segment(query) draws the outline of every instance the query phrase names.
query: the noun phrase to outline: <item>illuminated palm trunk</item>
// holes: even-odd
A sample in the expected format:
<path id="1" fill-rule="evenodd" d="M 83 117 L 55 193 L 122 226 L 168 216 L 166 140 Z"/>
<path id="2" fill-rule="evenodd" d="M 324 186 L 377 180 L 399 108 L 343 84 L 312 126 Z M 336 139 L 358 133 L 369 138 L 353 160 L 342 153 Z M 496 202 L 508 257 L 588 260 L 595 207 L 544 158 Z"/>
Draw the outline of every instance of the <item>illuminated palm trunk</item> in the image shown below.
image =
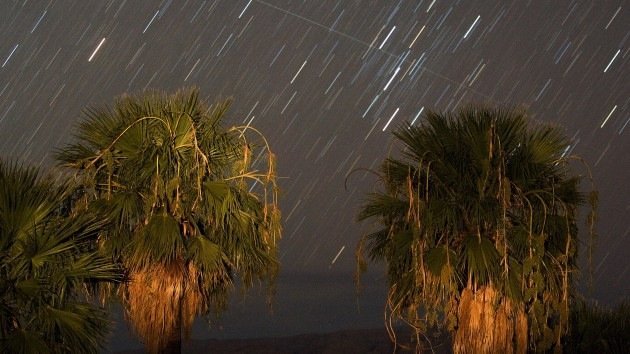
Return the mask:
<path id="1" fill-rule="evenodd" d="M 516 305 L 507 297 L 500 296 L 492 286 L 486 286 L 475 290 L 469 285 L 462 293 L 458 309 L 458 316 L 459 320 L 455 335 L 453 346 L 455 353 L 526 353 L 527 345 L 528 322 L 523 307 Z"/>
<path id="2" fill-rule="evenodd" d="M 197 286 L 196 271 L 190 266 L 185 271 L 183 262 L 173 262 L 167 266 L 160 264 L 156 264 L 150 269 L 131 273 L 131 280 L 127 288 L 126 304 L 128 317 L 134 329 L 151 353 L 181 353 L 181 347 L 182 329 L 188 332 L 196 315 L 203 310 Z"/>
<path id="3" fill-rule="evenodd" d="M 182 316 L 182 300 L 180 299 L 179 309 L 179 313 L 175 315 L 176 317 L 176 322 L 174 327 L 169 336 L 165 346 L 162 350 L 159 351 L 160 354 L 181 354 L 182 338 L 182 330 L 181 326 Z"/>

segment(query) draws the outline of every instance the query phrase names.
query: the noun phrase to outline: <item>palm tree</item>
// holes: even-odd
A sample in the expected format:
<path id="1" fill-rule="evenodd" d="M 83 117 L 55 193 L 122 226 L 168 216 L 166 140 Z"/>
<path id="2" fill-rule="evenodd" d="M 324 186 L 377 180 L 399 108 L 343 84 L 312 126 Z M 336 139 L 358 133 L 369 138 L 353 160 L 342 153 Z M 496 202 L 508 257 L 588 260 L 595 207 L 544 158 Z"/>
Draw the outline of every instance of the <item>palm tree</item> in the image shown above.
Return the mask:
<path id="1" fill-rule="evenodd" d="M 79 125 L 75 143 L 64 148 L 57 156 L 61 164 L 74 170 L 82 184 L 82 197 L 74 206 L 105 216 L 113 221 L 111 226 L 99 235 L 100 249 L 123 266 L 131 280 L 118 289 L 129 320 L 149 351 L 180 351 L 182 328 L 187 334 L 195 317 L 220 311 L 226 304 L 228 293 L 237 276 L 247 288 L 257 279 L 272 282 L 278 267 L 276 247 L 280 234 L 280 213 L 278 208 L 274 157 L 264 139 L 254 128 L 248 126 L 224 129 L 222 120 L 230 104 L 230 100 L 222 101 L 210 107 L 201 102 L 196 88 L 170 95 L 156 92 L 118 98 L 112 108 L 87 109 L 87 119 Z M 250 132 L 256 132 L 257 140 L 247 138 Z"/>
<path id="2" fill-rule="evenodd" d="M 581 177 L 569 174 L 568 163 L 572 158 L 566 155 L 570 143 L 560 129 L 551 126 L 529 124 L 526 114 L 522 111 L 484 107 L 468 107 L 453 113 L 427 112 L 423 125 L 402 127 L 393 134 L 403 145 L 399 156 L 385 159 L 379 173 L 385 191 L 371 193 L 359 213 L 359 220 L 373 219 L 381 228 L 361 238 L 357 251 L 359 270 L 366 267 L 365 254 L 374 261 L 386 261 L 389 285 L 387 324 L 398 317 L 414 328 L 417 337 L 431 326 L 445 328 L 452 334 L 455 353 L 479 353 L 544 351 L 554 346 L 560 348 L 562 336 L 566 333 L 575 275 L 578 244 L 576 221 L 578 208 L 586 199 L 578 190 Z M 590 202 L 594 208 L 596 195 L 592 194 Z M 592 212 L 588 220 L 595 221 Z"/>
<path id="3" fill-rule="evenodd" d="M 83 290 L 92 288 L 99 283 L 120 281 L 121 275 L 114 263 L 98 255 L 92 242 L 103 222 L 85 215 L 69 215 L 66 207 L 70 189 L 68 185 L 54 183 L 51 176 L 43 176 L 38 170 L 0 161 L 0 351 L 4 353 L 96 353 L 102 348 L 108 333 L 109 323 L 105 310 L 94 305 Z"/>

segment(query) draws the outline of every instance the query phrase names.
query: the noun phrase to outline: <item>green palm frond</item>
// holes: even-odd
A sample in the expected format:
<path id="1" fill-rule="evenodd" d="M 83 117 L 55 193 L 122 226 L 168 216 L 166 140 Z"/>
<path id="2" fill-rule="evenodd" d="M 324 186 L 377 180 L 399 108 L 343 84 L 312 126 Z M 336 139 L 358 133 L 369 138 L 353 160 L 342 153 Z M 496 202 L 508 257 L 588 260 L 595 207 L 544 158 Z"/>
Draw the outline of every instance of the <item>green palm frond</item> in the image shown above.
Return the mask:
<path id="1" fill-rule="evenodd" d="M 464 239 L 464 244 L 463 248 L 465 252 L 464 263 L 465 271 L 476 285 L 487 285 L 491 280 L 499 279 L 500 271 L 499 264 L 500 260 L 500 256 L 493 243 L 487 237 L 479 238 L 473 234 Z"/>
<path id="2" fill-rule="evenodd" d="M 398 198 L 387 194 L 373 193 L 368 196 L 367 202 L 366 202 L 358 215 L 358 220 L 361 221 L 374 217 L 383 218 L 389 220 L 393 220 L 396 218 L 400 218 L 404 216 L 407 210 L 408 204 L 407 202 Z"/>
<path id="3" fill-rule="evenodd" d="M 96 353 L 103 347 L 109 328 L 106 311 L 90 303 L 86 291 L 98 285 L 121 281 L 120 268 L 97 253 L 93 241 L 104 223 L 87 215 L 69 215 L 65 207 L 71 195 L 68 185 L 53 183 L 52 176 L 44 176 L 36 169 L 0 162 L 0 234 L 3 244 L 0 258 L 0 351 L 15 353 Z"/>
<path id="4" fill-rule="evenodd" d="M 381 230 L 374 232 L 370 234 L 366 235 L 367 245 L 367 249 L 366 251 L 369 257 L 373 261 L 382 261 L 386 260 L 386 255 L 388 252 L 388 248 L 390 244 L 389 235 L 389 229 L 382 229 Z"/>
<path id="5" fill-rule="evenodd" d="M 149 219 L 146 225 L 142 226 L 134 237 L 132 242 L 129 247 L 128 264 L 131 268 L 140 269 L 147 267 L 156 262 L 168 264 L 182 257 L 184 253 L 184 240 L 180 232 L 180 225 L 171 215 L 161 213 L 152 215 Z"/>

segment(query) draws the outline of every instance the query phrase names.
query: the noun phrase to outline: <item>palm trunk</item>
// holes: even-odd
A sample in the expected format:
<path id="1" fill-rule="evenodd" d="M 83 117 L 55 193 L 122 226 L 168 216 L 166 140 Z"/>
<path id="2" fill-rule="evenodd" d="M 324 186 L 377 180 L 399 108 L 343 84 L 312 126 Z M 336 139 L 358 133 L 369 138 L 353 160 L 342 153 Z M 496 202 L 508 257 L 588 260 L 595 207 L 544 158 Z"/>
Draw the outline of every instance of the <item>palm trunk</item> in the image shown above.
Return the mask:
<path id="1" fill-rule="evenodd" d="M 176 315 L 175 328 L 170 332 L 168 340 L 164 348 L 158 352 L 161 354 L 181 354 L 182 338 L 182 299 L 180 296 L 178 307 L 178 312 Z"/>
<path id="2" fill-rule="evenodd" d="M 511 300 L 505 297 L 501 297 L 491 285 L 473 291 L 470 286 L 464 289 L 461 298 L 458 311 L 458 327 L 455 333 L 453 347 L 455 353 L 480 353 L 484 354 L 501 353 L 525 353 L 527 349 L 527 319 L 522 306 L 513 304 Z"/>

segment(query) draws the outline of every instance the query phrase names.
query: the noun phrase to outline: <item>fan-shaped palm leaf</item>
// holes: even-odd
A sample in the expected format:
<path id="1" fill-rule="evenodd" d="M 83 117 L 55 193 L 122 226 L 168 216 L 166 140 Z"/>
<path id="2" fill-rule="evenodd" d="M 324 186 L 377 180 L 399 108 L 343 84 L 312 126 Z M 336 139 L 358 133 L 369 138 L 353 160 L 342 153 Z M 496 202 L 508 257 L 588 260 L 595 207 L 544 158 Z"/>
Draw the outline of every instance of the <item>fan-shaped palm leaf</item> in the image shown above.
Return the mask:
<path id="1" fill-rule="evenodd" d="M 98 255 L 93 243 L 98 231 L 106 223 L 86 215 L 68 215 L 64 206 L 70 198 L 68 185 L 54 184 L 51 176 L 41 176 L 38 170 L 0 162 L 0 235 L 2 242 L 0 253 L 0 351 L 10 353 L 96 353 L 102 348 L 109 325 L 105 311 L 92 304 L 84 290 L 100 283 L 120 281 L 121 277 L 117 267 L 110 261 Z"/>

